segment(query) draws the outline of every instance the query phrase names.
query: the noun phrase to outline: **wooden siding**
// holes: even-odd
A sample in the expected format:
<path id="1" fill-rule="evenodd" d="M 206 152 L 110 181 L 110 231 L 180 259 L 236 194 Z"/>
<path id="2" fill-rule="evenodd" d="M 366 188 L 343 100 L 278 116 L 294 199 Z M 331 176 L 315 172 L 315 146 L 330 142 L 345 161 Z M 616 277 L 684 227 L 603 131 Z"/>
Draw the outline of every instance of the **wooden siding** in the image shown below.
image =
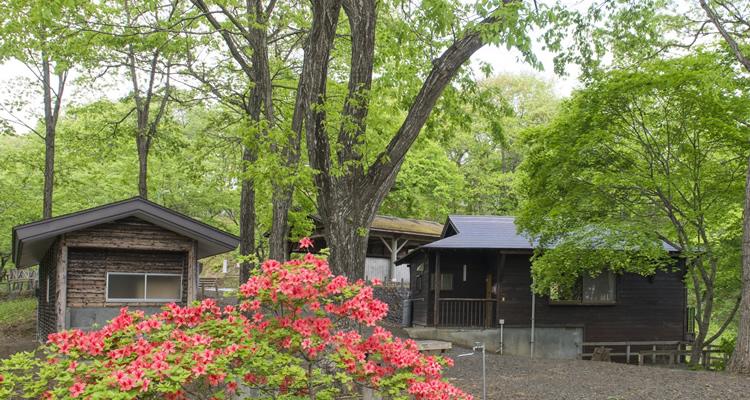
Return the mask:
<path id="1" fill-rule="evenodd" d="M 650 278 L 628 273 L 616 277 L 616 303 L 612 305 L 558 305 L 550 304 L 548 297 L 536 297 L 536 326 L 541 327 L 568 326 L 580 326 L 584 328 L 584 341 L 656 341 L 685 340 L 685 328 L 686 292 L 682 279 L 683 273 L 677 268 L 672 272 L 662 271 Z M 531 281 L 529 256 L 521 255 L 508 255 L 501 283 L 500 294 L 500 317 L 505 319 L 506 326 L 530 326 L 531 304 Z"/>
<path id="2" fill-rule="evenodd" d="M 125 305 L 134 306 L 158 306 L 164 303 L 140 302 L 106 302 L 106 272 L 151 273 L 169 273 L 182 274 L 182 304 L 187 301 L 188 286 L 187 281 L 187 253 L 181 252 L 158 251 L 82 248 L 70 247 L 68 251 L 68 290 L 67 297 L 68 307 L 120 307 Z"/>
<path id="3" fill-rule="evenodd" d="M 48 335 L 57 331 L 57 324 L 55 303 L 56 303 L 57 276 L 56 271 L 57 261 L 56 256 L 59 250 L 60 242 L 56 241 L 51 247 L 39 265 L 39 285 L 38 300 L 37 319 L 37 336 L 40 341 L 45 341 Z M 47 296 L 49 288 L 49 301 L 47 301 Z"/>
<path id="4" fill-rule="evenodd" d="M 194 245 L 193 240 L 168 230 L 133 217 L 124 219 L 65 234 L 66 243 L 70 247 L 106 248 L 142 250 L 185 251 L 189 251 Z"/>
<path id="5" fill-rule="evenodd" d="M 687 303 L 687 297 L 681 268 L 676 267 L 673 271 L 659 271 L 652 277 L 644 277 L 634 274 L 618 275 L 616 279 L 616 303 L 612 305 L 552 305 L 547 297 L 536 296 L 536 327 L 584 327 L 584 341 L 661 341 L 684 340 L 686 329 L 685 315 Z M 493 273 L 493 283 L 497 281 L 499 271 L 499 297 L 492 295 L 499 306 L 494 323 L 502 317 L 508 327 L 530 327 L 531 309 L 531 253 L 506 252 L 504 265 L 501 269 L 501 252 L 486 250 L 442 250 L 440 273 L 453 273 L 453 289 L 440 291 L 440 298 L 486 298 L 486 274 Z M 414 323 L 432 325 L 435 316 L 431 300 L 435 291 L 424 292 L 424 284 L 421 291 L 412 283 L 412 298 L 426 297 L 423 307 L 415 303 L 412 314 Z M 428 256 L 430 276 L 425 284 L 432 278 L 435 270 L 435 255 Z M 467 282 L 462 281 L 462 265 L 467 263 Z M 412 269 L 412 279 L 417 279 Z"/>

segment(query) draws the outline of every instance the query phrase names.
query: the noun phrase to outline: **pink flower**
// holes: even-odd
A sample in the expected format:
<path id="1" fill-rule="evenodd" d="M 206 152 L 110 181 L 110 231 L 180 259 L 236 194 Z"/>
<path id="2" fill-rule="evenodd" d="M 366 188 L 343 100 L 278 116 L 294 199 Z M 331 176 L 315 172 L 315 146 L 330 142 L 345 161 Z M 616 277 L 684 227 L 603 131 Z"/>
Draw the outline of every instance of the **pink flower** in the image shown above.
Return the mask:
<path id="1" fill-rule="evenodd" d="M 303 237 L 299 242 L 299 248 L 302 249 L 310 249 L 313 247 L 313 243 L 311 239 L 308 237 Z"/>
<path id="2" fill-rule="evenodd" d="M 85 389 L 86 385 L 80 382 L 77 382 L 69 388 L 69 391 L 72 398 L 76 398 L 82 394 Z"/>

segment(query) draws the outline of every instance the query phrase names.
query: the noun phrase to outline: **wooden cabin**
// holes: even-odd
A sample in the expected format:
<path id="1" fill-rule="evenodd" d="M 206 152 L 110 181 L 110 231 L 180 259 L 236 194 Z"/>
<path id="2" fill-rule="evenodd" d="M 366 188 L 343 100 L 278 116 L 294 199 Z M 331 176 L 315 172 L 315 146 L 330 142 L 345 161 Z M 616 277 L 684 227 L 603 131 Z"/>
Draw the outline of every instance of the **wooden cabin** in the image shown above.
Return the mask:
<path id="1" fill-rule="evenodd" d="M 379 279 L 384 282 L 402 282 L 408 284 L 410 277 L 408 268 L 404 265 L 397 265 L 396 261 L 400 256 L 404 256 L 414 249 L 439 239 L 443 229 L 443 224 L 431 221 L 382 215 L 376 215 L 370 225 L 365 270 L 365 278 L 369 280 L 374 279 Z M 326 248 L 325 233 L 319 217 L 312 216 L 316 226 L 311 238 L 314 242 L 315 249 Z"/>
<path id="2" fill-rule="evenodd" d="M 532 353 L 535 344 L 539 355 L 545 339 L 550 341 L 548 350 L 553 358 L 568 358 L 585 353 L 585 344 L 608 343 L 634 343 L 675 344 L 690 339 L 683 263 L 679 260 L 672 270 L 660 271 L 649 277 L 628 273 L 623 274 L 603 273 L 595 278 L 582 277 L 570 298 L 556 301 L 547 296 L 532 295 L 531 259 L 534 249 L 532 241 L 517 232 L 513 217 L 479 216 L 449 216 L 440 240 L 424 245 L 397 261 L 409 266 L 411 275 L 410 298 L 412 302 L 411 324 L 415 326 L 458 331 L 505 329 L 507 351 L 508 340 L 515 341 L 516 352 L 522 354 Z M 424 330 L 443 337 L 422 337 L 445 339 L 446 331 Z M 677 257 L 677 250 L 664 243 L 664 250 Z M 495 342 L 499 334 L 493 330 L 487 340 Z"/>
<path id="3" fill-rule="evenodd" d="M 240 241 L 237 237 L 152 202 L 138 197 L 15 227 L 13 231 L 13 259 L 18 269 L 39 264 L 38 314 L 38 338 L 43 341 L 50 333 L 71 328 L 90 328 L 93 324 L 102 325 L 119 313 L 119 309 L 124 306 L 143 310 L 148 313 L 158 312 L 166 303 L 186 304 L 196 299 L 199 269 L 198 259 L 234 250 Z"/>

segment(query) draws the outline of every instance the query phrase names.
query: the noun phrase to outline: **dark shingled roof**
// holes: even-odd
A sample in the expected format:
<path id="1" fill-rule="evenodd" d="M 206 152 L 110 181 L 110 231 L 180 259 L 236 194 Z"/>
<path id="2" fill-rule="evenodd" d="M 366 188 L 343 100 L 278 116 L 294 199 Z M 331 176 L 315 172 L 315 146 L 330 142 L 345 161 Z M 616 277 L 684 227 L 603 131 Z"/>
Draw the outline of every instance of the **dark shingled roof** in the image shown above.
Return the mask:
<path id="1" fill-rule="evenodd" d="M 399 260 L 397 260 L 397 264 L 406 263 L 422 249 L 494 249 L 517 250 L 532 250 L 537 246 L 537 241 L 531 239 L 525 235 L 518 232 L 515 222 L 515 217 L 509 216 L 474 216 L 450 215 L 443 231 L 443 238 L 434 242 L 424 245 L 414 250 Z M 663 241 L 663 248 L 670 253 L 679 251 Z"/>
<path id="2" fill-rule="evenodd" d="M 135 217 L 197 241 L 197 258 L 202 258 L 234 250 L 239 245 L 239 238 L 235 236 L 165 207 L 139 197 L 129 199 L 48 219 L 17 226 L 13 228 L 13 260 L 17 267 L 22 267 L 38 264 L 56 238 L 62 234 L 129 217 Z"/>

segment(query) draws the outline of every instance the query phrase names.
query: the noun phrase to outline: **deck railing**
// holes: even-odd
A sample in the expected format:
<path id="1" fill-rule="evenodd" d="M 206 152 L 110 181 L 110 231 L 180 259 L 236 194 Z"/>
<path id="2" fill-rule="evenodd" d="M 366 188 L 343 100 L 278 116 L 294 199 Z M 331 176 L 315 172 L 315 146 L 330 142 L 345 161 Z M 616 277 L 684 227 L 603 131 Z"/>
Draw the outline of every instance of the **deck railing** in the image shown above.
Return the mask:
<path id="1" fill-rule="evenodd" d="M 458 298 L 440 298 L 439 305 L 438 326 L 445 327 L 487 328 L 493 327 L 495 316 L 495 311 L 496 299 Z"/>

